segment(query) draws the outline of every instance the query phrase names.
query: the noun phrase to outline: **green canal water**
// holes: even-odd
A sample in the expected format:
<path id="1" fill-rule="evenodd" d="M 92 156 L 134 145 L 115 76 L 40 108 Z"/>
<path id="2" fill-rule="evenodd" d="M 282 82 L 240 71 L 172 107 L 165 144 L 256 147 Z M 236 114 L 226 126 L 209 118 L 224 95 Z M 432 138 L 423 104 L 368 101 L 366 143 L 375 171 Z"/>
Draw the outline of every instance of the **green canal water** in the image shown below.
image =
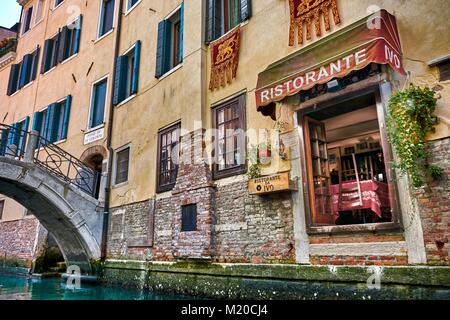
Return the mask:
<path id="1" fill-rule="evenodd" d="M 0 300 L 189 300 L 195 299 L 192 297 L 157 294 L 145 291 L 135 291 L 122 288 L 93 285 L 86 284 L 82 284 L 80 289 L 71 289 L 66 287 L 66 283 L 59 278 L 35 279 L 12 275 L 4 275 L 0 274 Z"/>

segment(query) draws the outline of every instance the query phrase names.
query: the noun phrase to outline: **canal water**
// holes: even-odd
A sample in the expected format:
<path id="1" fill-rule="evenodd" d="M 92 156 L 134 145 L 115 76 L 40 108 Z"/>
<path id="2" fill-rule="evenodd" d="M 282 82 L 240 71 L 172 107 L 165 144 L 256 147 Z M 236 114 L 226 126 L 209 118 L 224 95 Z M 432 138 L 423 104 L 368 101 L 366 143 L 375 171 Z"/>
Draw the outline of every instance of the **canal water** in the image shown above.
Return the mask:
<path id="1" fill-rule="evenodd" d="M 195 299 L 192 297 L 157 294 L 146 291 L 135 291 L 122 288 L 93 285 L 86 284 L 82 284 L 80 289 L 72 289 L 67 287 L 65 282 L 58 278 L 36 279 L 12 275 L 4 275 L 0 274 L 0 300 L 180 300 Z"/>

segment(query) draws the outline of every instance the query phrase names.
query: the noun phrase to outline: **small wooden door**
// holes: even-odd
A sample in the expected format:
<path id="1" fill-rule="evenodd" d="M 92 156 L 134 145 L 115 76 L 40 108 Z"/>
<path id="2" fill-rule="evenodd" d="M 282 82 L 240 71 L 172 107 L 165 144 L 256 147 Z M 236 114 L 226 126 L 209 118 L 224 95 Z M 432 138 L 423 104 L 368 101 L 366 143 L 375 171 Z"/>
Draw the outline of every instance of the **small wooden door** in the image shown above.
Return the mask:
<path id="1" fill-rule="evenodd" d="M 328 159 L 327 144 L 325 127 L 324 123 L 308 117 L 304 117 L 304 128 L 305 146 L 308 176 L 308 181 L 310 200 L 310 204 L 312 216 L 312 223 L 315 225 L 328 225 L 333 224 L 331 181 Z"/>

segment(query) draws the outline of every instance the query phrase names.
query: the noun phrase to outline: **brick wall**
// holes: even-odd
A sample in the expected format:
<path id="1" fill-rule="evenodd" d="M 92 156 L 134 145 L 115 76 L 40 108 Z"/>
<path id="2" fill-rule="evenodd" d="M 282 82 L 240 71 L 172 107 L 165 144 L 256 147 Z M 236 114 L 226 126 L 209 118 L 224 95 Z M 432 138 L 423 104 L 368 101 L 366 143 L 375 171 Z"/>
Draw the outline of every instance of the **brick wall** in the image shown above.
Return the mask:
<path id="1" fill-rule="evenodd" d="M 11 221 L 0 222 L 0 260 L 6 256 L 9 259 L 17 259 L 25 261 L 31 266 L 31 262 L 33 258 L 33 252 L 36 236 L 37 228 L 39 224 L 36 218 L 32 217 L 32 218 L 23 219 Z"/>
<path id="2" fill-rule="evenodd" d="M 444 175 L 439 181 L 428 181 L 427 185 L 419 190 L 417 193 L 426 249 L 428 264 L 449 265 L 450 247 L 450 138 L 429 142 L 429 150 L 432 154 L 430 162 L 439 166 L 444 169 Z"/>

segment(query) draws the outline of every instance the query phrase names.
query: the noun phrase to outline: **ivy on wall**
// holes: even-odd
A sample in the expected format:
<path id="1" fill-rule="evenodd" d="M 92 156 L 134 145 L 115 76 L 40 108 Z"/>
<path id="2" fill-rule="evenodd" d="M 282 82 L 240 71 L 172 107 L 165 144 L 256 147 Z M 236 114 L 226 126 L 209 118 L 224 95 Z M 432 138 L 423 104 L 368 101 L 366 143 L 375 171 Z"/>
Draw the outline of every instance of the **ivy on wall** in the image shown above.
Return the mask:
<path id="1" fill-rule="evenodd" d="M 412 180 L 413 187 L 418 188 L 424 185 L 426 176 L 436 179 L 443 174 L 443 169 L 435 165 L 429 164 L 427 160 L 429 153 L 426 148 L 426 143 L 425 138 L 427 134 L 434 131 L 435 118 L 434 113 L 436 108 L 437 100 L 433 91 L 428 88 L 422 88 L 411 85 L 408 89 L 397 92 L 389 99 L 389 110 L 387 122 L 389 140 L 396 150 L 399 161 L 393 165 L 404 174 L 409 174 Z"/>

